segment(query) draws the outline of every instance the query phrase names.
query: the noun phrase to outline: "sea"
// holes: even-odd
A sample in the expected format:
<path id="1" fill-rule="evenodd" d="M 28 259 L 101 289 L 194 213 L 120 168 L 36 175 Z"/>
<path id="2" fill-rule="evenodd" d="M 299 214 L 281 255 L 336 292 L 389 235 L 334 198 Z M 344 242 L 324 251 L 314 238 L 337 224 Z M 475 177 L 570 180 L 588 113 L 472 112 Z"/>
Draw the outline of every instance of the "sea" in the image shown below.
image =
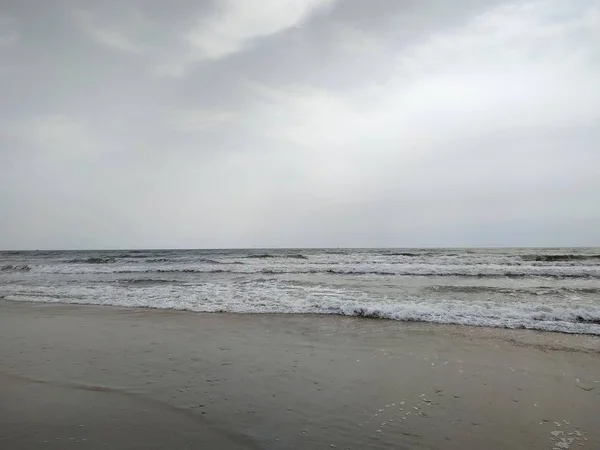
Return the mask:
<path id="1" fill-rule="evenodd" d="M 530 248 L 458 249 L 336 249 L 159 250 L 77 251 L 0 251 L 0 298 L 11 301 L 103 305 L 230 313 L 345 315 L 371 319 L 423 322 L 600 335 L 600 248 L 534 249 Z"/>

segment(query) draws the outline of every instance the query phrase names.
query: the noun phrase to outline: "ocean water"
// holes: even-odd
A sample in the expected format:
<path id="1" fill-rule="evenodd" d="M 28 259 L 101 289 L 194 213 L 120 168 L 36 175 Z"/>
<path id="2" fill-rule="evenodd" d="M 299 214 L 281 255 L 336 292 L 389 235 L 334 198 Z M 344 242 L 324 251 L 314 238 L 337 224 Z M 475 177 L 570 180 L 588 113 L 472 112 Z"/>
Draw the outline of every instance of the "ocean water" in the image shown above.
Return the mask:
<path id="1" fill-rule="evenodd" d="M 417 321 L 494 327 L 519 328 L 600 335 L 600 248 L 561 249 L 342 249 L 262 250 L 168 250 L 0 252 L 0 298 L 15 301 L 49 302 L 175 309 L 205 312 L 251 313 L 330 314 L 405 321 Z"/>

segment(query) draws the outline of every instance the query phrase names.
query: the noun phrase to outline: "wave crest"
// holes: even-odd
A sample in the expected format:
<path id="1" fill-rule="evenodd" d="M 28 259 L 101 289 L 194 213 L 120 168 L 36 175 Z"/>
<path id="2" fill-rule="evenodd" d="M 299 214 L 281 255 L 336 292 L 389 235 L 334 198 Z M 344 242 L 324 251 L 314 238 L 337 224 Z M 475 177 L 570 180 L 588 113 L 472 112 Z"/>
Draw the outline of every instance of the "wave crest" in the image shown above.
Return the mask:
<path id="1" fill-rule="evenodd" d="M 521 259 L 525 261 L 546 262 L 574 261 L 600 260 L 600 254 L 593 254 L 589 255 L 581 254 L 531 254 L 529 255 L 522 255 Z"/>
<path id="2" fill-rule="evenodd" d="M 267 254 L 246 255 L 245 258 L 248 259 L 263 259 L 282 258 L 302 260 L 308 260 L 308 257 L 304 255 L 300 254 L 286 254 L 276 255 L 265 253 Z"/>
<path id="3" fill-rule="evenodd" d="M 31 267 L 28 265 L 15 265 L 7 264 L 0 267 L 0 271 L 5 272 L 27 272 L 31 271 Z"/>
<path id="4" fill-rule="evenodd" d="M 109 306 L 183 310 L 210 313 L 216 312 L 246 314 L 300 314 L 337 315 L 361 318 L 397 320 L 407 322 L 421 322 L 515 329 L 528 329 L 569 333 L 600 335 L 600 306 L 593 305 L 572 307 L 556 304 L 550 305 L 543 303 L 511 303 L 461 300 L 447 301 L 406 300 L 393 302 L 385 301 L 375 301 L 365 298 L 337 298 L 333 296 L 292 298 L 284 291 L 277 290 L 266 296 L 262 294 L 239 298 L 240 291 L 232 292 L 224 291 L 226 298 L 216 298 L 210 288 L 189 296 L 172 296 L 172 286 L 142 286 L 138 295 L 115 295 L 115 291 L 100 298 L 89 295 L 63 296 L 58 293 L 29 296 L 15 293 L 4 296 L 10 300 L 62 303 L 91 304 Z M 147 295 L 145 289 L 159 290 L 151 296 Z"/>
<path id="5" fill-rule="evenodd" d="M 111 264 L 116 262 L 118 258 L 112 257 L 105 257 L 107 258 L 99 257 L 90 257 L 88 258 L 83 258 L 85 259 L 78 258 L 72 259 L 67 262 L 69 263 L 76 264 L 80 263 L 81 264 Z"/>

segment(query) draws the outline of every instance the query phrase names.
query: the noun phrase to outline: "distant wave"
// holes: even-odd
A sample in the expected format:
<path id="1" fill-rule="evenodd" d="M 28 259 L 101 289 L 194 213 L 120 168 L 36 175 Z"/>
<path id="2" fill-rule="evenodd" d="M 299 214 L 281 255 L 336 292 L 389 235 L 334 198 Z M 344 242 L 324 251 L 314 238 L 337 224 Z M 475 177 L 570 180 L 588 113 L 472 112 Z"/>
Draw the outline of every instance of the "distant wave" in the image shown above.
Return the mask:
<path id="1" fill-rule="evenodd" d="M 301 264 L 287 264 L 279 260 L 274 264 L 265 265 L 261 264 L 244 263 L 240 261 L 197 260 L 149 263 L 145 262 L 112 265 L 114 258 L 88 258 L 68 261 L 77 264 L 36 264 L 30 268 L 34 272 L 50 274 L 85 274 L 134 273 L 226 273 L 241 274 L 315 274 L 349 276 L 391 276 L 493 278 L 524 278 L 528 277 L 600 279 L 600 265 L 547 265 L 532 263 L 528 265 L 481 264 L 401 264 L 372 262 L 355 264 L 347 262 L 334 262 L 330 264 L 322 262 L 309 262 Z"/>
<path id="2" fill-rule="evenodd" d="M 527 255 L 521 255 L 521 259 L 527 261 L 548 262 L 571 261 L 600 260 L 600 254 L 594 254 L 590 255 L 582 254 L 531 254 Z"/>
<path id="3" fill-rule="evenodd" d="M 197 264 L 218 265 L 244 265 L 244 263 L 239 261 L 221 261 L 210 259 L 198 259 L 192 261 Z M 157 259 L 153 259 L 145 261 L 151 263 L 175 263 L 175 261 L 162 258 Z M 185 271 L 187 269 L 181 269 Z M 195 269 L 189 269 L 193 271 Z M 211 270 L 206 270 L 209 271 Z"/>
<path id="4" fill-rule="evenodd" d="M 28 265 L 15 265 L 7 264 L 0 267 L 0 271 L 5 272 L 27 272 L 31 271 L 31 267 Z"/>
<path id="5" fill-rule="evenodd" d="M 85 258 L 83 259 L 77 258 L 69 260 L 68 263 L 77 264 L 77 263 L 86 264 L 111 264 L 116 262 L 118 258 L 112 257 L 103 258 L 101 257 L 88 257 L 90 258 Z"/>
<path id="6" fill-rule="evenodd" d="M 391 276 L 398 275 L 398 272 L 375 270 L 344 270 L 328 269 L 324 271 L 314 270 L 308 271 L 308 273 L 324 273 L 338 275 L 372 275 Z"/>
<path id="7" fill-rule="evenodd" d="M 129 253 L 122 254 L 118 256 L 116 257 L 118 258 L 139 259 L 149 258 L 147 257 L 149 256 L 148 252 L 131 252 Z"/>
<path id="8" fill-rule="evenodd" d="M 301 254 L 289 254 L 285 255 L 286 258 L 304 260 L 308 260 L 308 257 L 305 256 Z"/>
<path id="9" fill-rule="evenodd" d="M 383 251 L 376 254 L 383 256 L 391 256 L 414 257 L 442 257 L 459 256 L 459 254 L 455 252 L 448 252 L 444 250 L 432 251 L 417 250 L 411 251 Z M 466 255 L 468 252 L 463 253 Z"/>
<path id="10" fill-rule="evenodd" d="M 304 255 L 300 254 L 282 254 L 278 255 L 268 254 L 258 254 L 254 255 L 248 255 L 244 257 L 247 259 L 261 259 L 282 258 L 295 259 L 306 260 L 309 258 Z"/>
<path id="11" fill-rule="evenodd" d="M 206 264 L 219 265 L 244 265 L 244 263 L 239 261 L 222 261 L 211 259 L 201 259 L 197 260 L 194 260 L 197 262 Z"/>
<path id="12" fill-rule="evenodd" d="M 518 294 L 534 296 L 574 294 L 582 295 L 589 294 L 600 294 L 600 288 L 570 287 L 566 286 L 562 287 L 548 287 L 544 286 L 536 287 L 503 287 L 478 285 L 436 285 L 423 287 L 423 291 L 437 292 L 442 293 L 455 293 L 476 294 L 478 293 L 487 294 L 491 293 L 513 295 Z"/>
<path id="13" fill-rule="evenodd" d="M 178 280 L 163 279 L 143 278 L 134 278 L 132 279 L 119 279 L 115 281 L 119 284 L 132 285 L 147 286 L 165 284 L 178 284 L 182 282 Z"/>
<path id="14" fill-rule="evenodd" d="M 420 268 L 400 268 L 394 271 L 354 269 L 345 270 L 341 269 L 324 269 L 301 268 L 294 269 L 276 268 L 255 268 L 251 266 L 247 266 L 236 270 L 225 268 L 216 269 L 210 268 L 165 268 L 134 270 L 116 270 L 115 273 L 196 273 L 200 274 L 221 273 L 244 274 L 313 274 L 359 276 L 405 276 L 438 277 L 446 276 L 470 278 L 529 278 L 527 277 L 600 279 L 600 271 L 570 270 L 572 268 L 555 268 L 535 267 L 529 270 L 522 268 L 516 270 L 475 268 L 471 271 L 457 270 L 451 267 Z"/>
<path id="15" fill-rule="evenodd" d="M 209 269 L 205 270 L 197 269 L 157 269 L 155 270 L 146 270 L 140 271 L 143 273 L 199 273 L 197 274 L 206 273 L 208 274 L 213 273 L 239 273 L 232 270 L 222 269 Z M 141 273 L 138 271 L 119 271 L 116 273 Z M 259 273 L 258 271 L 256 272 L 250 272 L 253 273 Z"/>

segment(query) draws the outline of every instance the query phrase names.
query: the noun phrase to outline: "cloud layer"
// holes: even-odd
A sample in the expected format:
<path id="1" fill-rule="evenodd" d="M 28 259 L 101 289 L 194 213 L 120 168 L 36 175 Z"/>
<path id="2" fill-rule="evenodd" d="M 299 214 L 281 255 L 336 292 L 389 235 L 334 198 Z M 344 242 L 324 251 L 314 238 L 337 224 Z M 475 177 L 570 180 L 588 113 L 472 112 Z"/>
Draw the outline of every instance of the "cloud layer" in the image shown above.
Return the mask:
<path id="1" fill-rule="evenodd" d="M 46 2 L 34 11 L 13 0 L 0 8 L 0 151 L 0 248 L 50 248 L 340 246 L 600 245 L 600 6 L 596 1 L 470 2 L 416 2 L 333 0 L 250 1 L 176 2 L 169 6 L 159 2 Z"/>

